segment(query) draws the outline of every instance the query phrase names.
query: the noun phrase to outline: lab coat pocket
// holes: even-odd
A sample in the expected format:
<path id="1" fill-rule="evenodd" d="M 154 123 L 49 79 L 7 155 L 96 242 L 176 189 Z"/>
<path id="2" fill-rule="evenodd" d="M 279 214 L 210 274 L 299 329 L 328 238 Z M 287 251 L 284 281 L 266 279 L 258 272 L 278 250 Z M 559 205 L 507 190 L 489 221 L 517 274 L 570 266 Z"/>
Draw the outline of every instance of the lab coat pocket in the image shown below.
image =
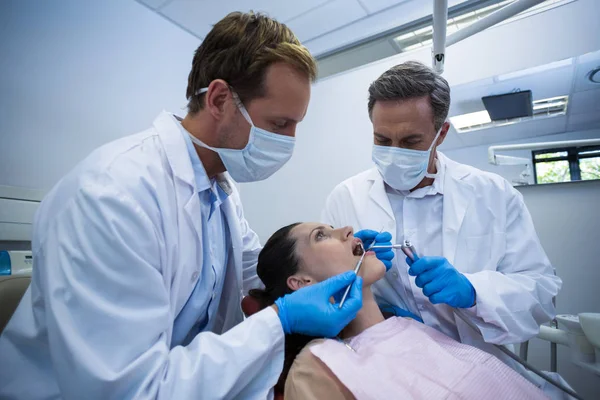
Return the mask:
<path id="1" fill-rule="evenodd" d="M 473 272 L 485 270 L 495 270 L 504 252 L 505 242 L 505 234 L 498 232 L 488 234 L 468 237 L 466 238 L 467 258 L 466 272 Z"/>

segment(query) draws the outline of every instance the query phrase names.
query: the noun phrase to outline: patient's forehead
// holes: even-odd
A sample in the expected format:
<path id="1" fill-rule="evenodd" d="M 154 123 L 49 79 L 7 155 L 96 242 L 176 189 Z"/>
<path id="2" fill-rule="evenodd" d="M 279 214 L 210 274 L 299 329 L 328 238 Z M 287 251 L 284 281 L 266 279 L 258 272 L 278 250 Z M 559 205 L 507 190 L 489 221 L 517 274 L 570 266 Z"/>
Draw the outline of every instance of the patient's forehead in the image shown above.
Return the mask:
<path id="1" fill-rule="evenodd" d="M 296 241 L 296 245 L 302 244 L 309 244 L 309 240 L 308 240 L 310 232 L 313 228 L 310 225 L 310 223 L 302 223 L 292 228 L 290 232 L 290 236 Z"/>
<path id="2" fill-rule="evenodd" d="M 290 232 L 291 236 L 298 241 L 308 244 L 310 243 L 310 239 L 316 230 L 317 232 L 319 228 L 326 229 L 331 229 L 331 227 L 327 225 L 317 222 L 304 222 L 294 227 Z"/>
<path id="3" fill-rule="evenodd" d="M 295 226 L 291 231 L 292 233 L 296 235 L 307 234 L 315 228 L 319 227 L 320 226 L 324 226 L 326 225 L 316 222 L 304 222 Z"/>
<path id="4" fill-rule="evenodd" d="M 316 232 L 321 228 L 326 229 L 329 227 L 324 224 L 316 222 L 305 222 L 296 226 L 290 231 L 290 235 L 296 242 L 295 250 L 296 250 L 298 256 L 301 258 L 306 249 L 308 249 L 313 241 L 312 239 Z"/>

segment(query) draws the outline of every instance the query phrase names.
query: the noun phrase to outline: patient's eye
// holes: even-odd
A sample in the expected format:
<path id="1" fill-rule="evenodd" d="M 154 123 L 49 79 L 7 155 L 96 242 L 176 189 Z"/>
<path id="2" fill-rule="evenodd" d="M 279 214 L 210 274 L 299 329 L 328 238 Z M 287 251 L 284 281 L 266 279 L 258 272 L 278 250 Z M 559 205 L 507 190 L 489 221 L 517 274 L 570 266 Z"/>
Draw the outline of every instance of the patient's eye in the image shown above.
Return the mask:
<path id="1" fill-rule="evenodd" d="M 320 229 L 316 232 L 315 236 L 315 240 L 318 241 L 325 239 L 327 237 L 325 233 L 322 229 Z"/>

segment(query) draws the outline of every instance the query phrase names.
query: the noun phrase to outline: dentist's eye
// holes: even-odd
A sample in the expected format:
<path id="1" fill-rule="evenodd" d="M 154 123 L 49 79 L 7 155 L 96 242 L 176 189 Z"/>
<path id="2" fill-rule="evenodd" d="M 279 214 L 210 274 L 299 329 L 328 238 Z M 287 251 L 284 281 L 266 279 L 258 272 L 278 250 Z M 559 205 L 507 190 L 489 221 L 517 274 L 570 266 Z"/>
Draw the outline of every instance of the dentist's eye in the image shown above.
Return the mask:
<path id="1" fill-rule="evenodd" d="M 376 144 L 384 146 L 388 146 L 393 142 L 389 139 L 384 137 L 377 137 L 376 135 L 375 140 Z"/>
<path id="2" fill-rule="evenodd" d="M 288 123 L 287 121 L 277 121 L 273 123 L 274 128 L 279 129 L 285 129 L 287 127 Z"/>

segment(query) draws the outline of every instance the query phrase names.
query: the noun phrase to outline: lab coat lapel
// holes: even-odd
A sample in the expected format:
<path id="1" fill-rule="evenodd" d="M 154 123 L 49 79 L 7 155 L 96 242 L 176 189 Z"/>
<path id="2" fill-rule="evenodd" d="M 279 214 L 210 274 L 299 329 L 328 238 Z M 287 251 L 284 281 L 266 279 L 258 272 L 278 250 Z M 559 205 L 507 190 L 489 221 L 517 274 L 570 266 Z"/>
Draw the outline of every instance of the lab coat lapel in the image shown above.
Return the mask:
<path id="1" fill-rule="evenodd" d="M 187 148 L 184 140 L 181 134 L 179 123 L 172 114 L 164 111 L 154 120 L 153 125 L 158 134 L 169 164 L 173 172 L 173 176 L 179 181 L 191 188 L 195 187 L 195 183 L 194 174 L 190 159 L 187 156 Z"/>
<path id="2" fill-rule="evenodd" d="M 386 192 L 383 179 L 376 168 L 373 168 L 368 178 L 372 185 L 369 191 L 370 204 L 365 208 L 367 215 L 361 222 L 361 228 L 376 230 L 382 230 L 391 232 L 393 242 L 396 237 L 396 222 L 390 202 Z"/>
<path id="3" fill-rule="evenodd" d="M 194 191 L 187 201 L 184 207 L 185 214 L 187 219 L 190 223 L 193 228 L 198 239 L 199 243 L 202 243 L 201 208 L 200 204 L 200 200 L 197 193 Z M 202 263 L 198 266 L 201 274 Z"/>
<path id="4" fill-rule="evenodd" d="M 186 145 L 177 122 L 174 116 L 164 111 L 153 122 L 154 128 L 158 134 L 168 164 L 164 169 L 171 169 L 164 172 L 172 174 L 175 183 L 174 194 L 177 205 L 177 210 L 182 210 L 181 216 L 177 216 L 179 244 L 184 244 L 186 248 L 178 248 L 179 253 L 177 269 L 174 273 L 174 280 L 171 285 L 175 292 L 175 298 L 174 315 L 178 315 L 190 296 L 195 285 L 190 279 L 193 273 L 201 274 L 202 262 L 202 255 L 199 260 L 193 256 L 202 245 L 201 208 L 195 182 L 193 169 L 188 154 Z"/>
<path id="5" fill-rule="evenodd" d="M 446 168 L 444 183 L 443 208 L 443 255 L 451 264 L 454 263 L 457 247 L 459 234 L 467 211 L 472 201 L 474 192 L 472 186 L 463 180 L 469 173 L 468 169 L 463 169 L 461 165 L 450 160 L 438 152 L 438 157 L 442 159 L 445 164 Z"/>
<path id="6" fill-rule="evenodd" d="M 369 194 L 370 199 L 374 202 L 375 205 L 389 217 L 393 218 L 393 213 L 390 202 L 385 190 L 384 183 L 383 179 L 379 173 L 376 169 L 372 169 L 369 178 L 373 183 L 370 189 Z"/>
<path id="7" fill-rule="evenodd" d="M 200 243 L 202 238 L 201 216 L 200 201 L 198 197 L 194 173 L 188 154 L 185 142 L 181 135 L 181 129 L 178 125 L 178 121 L 173 116 L 164 110 L 156 119 L 153 124 L 155 128 L 158 132 L 170 166 L 172 168 L 174 177 L 178 182 L 189 189 L 176 191 L 178 204 L 185 210 L 186 217 L 194 229 Z"/>

